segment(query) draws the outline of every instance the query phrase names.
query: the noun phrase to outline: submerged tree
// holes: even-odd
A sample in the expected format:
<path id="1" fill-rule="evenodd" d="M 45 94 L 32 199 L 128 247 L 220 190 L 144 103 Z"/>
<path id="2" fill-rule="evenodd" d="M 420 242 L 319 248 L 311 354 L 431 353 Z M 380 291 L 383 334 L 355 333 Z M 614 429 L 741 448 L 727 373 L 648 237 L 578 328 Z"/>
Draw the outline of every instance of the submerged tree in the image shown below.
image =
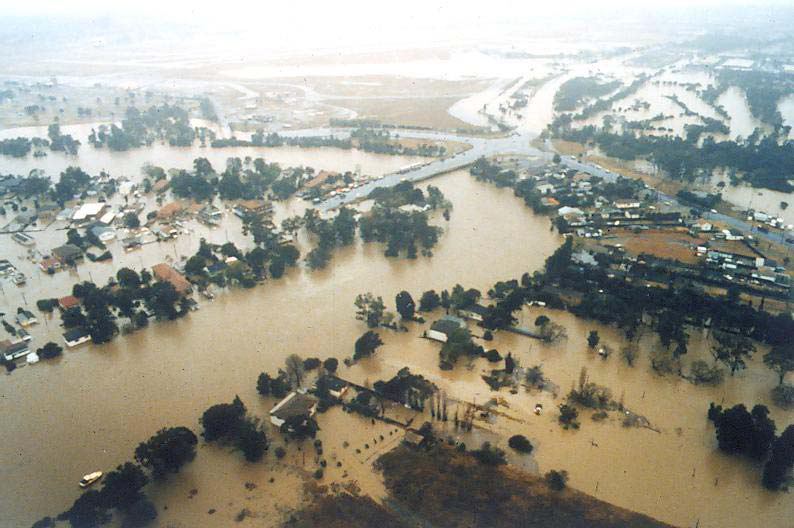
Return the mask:
<path id="1" fill-rule="evenodd" d="M 733 376 L 737 370 L 746 368 L 745 360 L 750 358 L 755 351 L 755 347 L 750 339 L 744 336 L 725 332 L 715 332 L 714 336 L 717 343 L 712 349 L 712 354 L 715 359 L 725 364 L 730 370 Z"/>
<path id="2" fill-rule="evenodd" d="M 157 479 L 165 478 L 170 473 L 177 473 L 184 464 L 193 460 L 196 454 L 197 437 L 190 429 L 183 427 L 163 428 L 147 441 L 140 444 L 135 451 L 135 459 L 143 466 L 152 470 L 153 476 Z"/>
<path id="3" fill-rule="evenodd" d="M 358 360 L 362 358 L 371 356 L 380 345 L 384 344 L 376 332 L 369 330 L 356 340 L 354 348 L 354 359 Z"/>
<path id="4" fill-rule="evenodd" d="M 774 345 L 768 353 L 764 355 L 763 360 L 765 365 L 777 373 L 779 377 L 779 385 L 782 385 L 786 374 L 790 372 L 794 372 L 794 341 L 790 341 L 786 343 Z"/>

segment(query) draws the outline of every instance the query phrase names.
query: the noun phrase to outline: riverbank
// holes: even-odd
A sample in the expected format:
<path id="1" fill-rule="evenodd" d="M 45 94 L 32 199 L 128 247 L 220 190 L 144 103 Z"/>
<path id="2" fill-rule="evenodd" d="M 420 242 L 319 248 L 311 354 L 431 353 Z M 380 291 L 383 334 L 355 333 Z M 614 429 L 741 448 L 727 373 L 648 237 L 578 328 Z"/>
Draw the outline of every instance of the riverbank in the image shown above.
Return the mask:
<path id="1" fill-rule="evenodd" d="M 488 465 L 478 461 L 469 453 L 442 444 L 432 448 L 427 452 L 401 446 L 380 457 L 376 464 L 383 472 L 386 486 L 392 497 L 433 524 L 453 528 L 473 527 L 504 528 L 519 526 L 525 527 L 608 528 L 672 528 L 647 516 L 617 507 L 570 488 L 555 491 L 541 478 L 508 467 Z"/>

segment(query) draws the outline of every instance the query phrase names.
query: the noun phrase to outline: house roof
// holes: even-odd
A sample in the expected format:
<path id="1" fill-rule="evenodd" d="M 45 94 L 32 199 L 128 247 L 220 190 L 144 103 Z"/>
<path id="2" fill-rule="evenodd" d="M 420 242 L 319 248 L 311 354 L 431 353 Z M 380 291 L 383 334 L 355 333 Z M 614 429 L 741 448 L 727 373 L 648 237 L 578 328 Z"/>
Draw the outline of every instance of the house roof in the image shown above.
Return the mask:
<path id="1" fill-rule="evenodd" d="M 191 284 L 179 273 L 169 265 L 165 263 L 161 263 L 152 267 L 152 271 L 157 279 L 171 283 L 178 293 L 182 294 L 191 288 Z"/>
<path id="2" fill-rule="evenodd" d="M 89 335 L 88 331 L 82 328 L 72 328 L 63 333 L 63 336 L 66 341 L 75 341 L 82 338 L 86 337 Z"/>
<path id="3" fill-rule="evenodd" d="M 63 297 L 58 300 L 59 306 L 64 309 L 68 309 L 79 305 L 80 303 L 79 299 L 73 295 L 69 295 Z"/>
<path id="4" fill-rule="evenodd" d="M 331 390 L 338 391 L 348 386 L 348 383 L 345 381 L 336 377 L 328 376 L 326 378 L 326 385 L 330 391 Z"/>
<path id="5" fill-rule="evenodd" d="M 270 205 L 269 203 L 263 200 L 246 200 L 238 202 L 237 207 L 250 211 L 255 211 L 268 208 Z"/>
<path id="6" fill-rule="evenodd" d="M 73 220 L 82 220 L 88 217 L 98 216 L 97 215 L 104 210 L 106 204 L 102 203 L 88 203 L 83 205 L 73 213 Z"/>
<path id="7" fill-rule="evenodd" d="M 431 329 L 445 334 L 449 334 L 458 328 L 465 326 L 465 322 L 461 319 L 455 317 L 449 316 L 445 316 L 440 319 L 436 321 L 431 325 Z"/>
<path id="8" fill-rule="evenodd" d="M 28 345 L 23 341 L 13 343 L 9 340 L 0 341 L 0 353 L 6 355 L 10 355 L 18 353 L 28 349 Z"/>
<path id="9" fill-rule="evenodd" d="M 157 218 L 161 219 L 165 218 L 169 218 L 181 212 L 185 208 L 182 204 L 178 202 L 172 202 L 162 207 L 156 214 Z"/>
<path id="10" fill-rule="evenodd" d="M 488 311 L 488 308 L 476 303 L 472 304 L 468 305 L 462 309 L 462 310 L 477 314 L 482 316 L 486 315 Z"/>
<path id="11" fill-rule="evenodd" d="M 308 395 L 293 391 L 274 407 L 270 411 L 270 415 L 283 420 L 299 416 L 305 416 L 311 414 L 312 410 L 317 404 L 317 400 Z"/>
<path id="12" fill-rule="evenodd" d="M 82 255 L 82 250 L 75 245 L 71 244 L 65 244 L 53 249 L 52 252 L 53 256 L 61 260 L 66 259 L 71 259 Z"/>
<path id="13" fill-rule="evenodd" d="M 168 188 L 170 184 L 168 180 L 163 179 L 156 181 L 152 187 L 153 191 L 158 193 L 163 191 L 167 189 Z"/>

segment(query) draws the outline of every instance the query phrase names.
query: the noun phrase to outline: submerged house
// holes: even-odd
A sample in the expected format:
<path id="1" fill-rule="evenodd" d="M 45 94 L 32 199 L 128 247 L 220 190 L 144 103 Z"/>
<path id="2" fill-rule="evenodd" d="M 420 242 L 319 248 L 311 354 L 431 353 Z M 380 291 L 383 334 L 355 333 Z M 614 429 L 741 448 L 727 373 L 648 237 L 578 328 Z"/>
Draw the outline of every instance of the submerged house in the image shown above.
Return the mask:
<path id="1" fill-rule="evenodd" d="M 480 304 L 475 303 L 462 308 L 457 310 L 458 315 L 463 318 L 477 321 L 482 322 L 487 313 L 488 309 Z"/>
<path id="2" fill-rule="evenodd" d="M 12 342 L 8 340 L 0 341 L 0 353 L 6 361 L 13 361 L 30 353 L 30 349 L 28 348 L 28 344 L 24 341 Z"/>
<path id="3" fill-rule="evenodd" d="M 191 291 L 191 283 L 182 275 L 169 265 L 165 263 L 161 263 L 152 267 L 152 271 L 155 277 L 160 281 L 169 282 L 180 295 L 183 295 Z"/>
<path id="4" fill-rule="evenodd" d="M 82 328 L 74 328 L 66 331 L 63 335 L 64 340 L 67 346 L 67 347 L 71 348 L 87 342 L 91 339 L 90 335 L 88 331 Z"/>
<path id="5" fill-rule="evenodd" d="M 446 315 L 432 324 L 430 330 L 426 331 L 424 336 L 430 339 L 446 343 L 449 335 L 455 330 L 459 328 L 465 327 L 465 321 L 460 318 L 448 315 Z"/>
<path id="6" fill-rule="evenodd" d="M 316 412 L 318 400 L 306 394 L 296 391 L 292 391 L 281 401 L 272 408 L 270 412 L 270 420 L 273 425 L 280 427 L 288 421 L 294 424 L 301 424 L 313 417 Z"/>
<path id="7" fill-rule="evenodd" d="M 67 243 L 52 250 L 52 256 L 60 261 L 62 265 L 69 265 L 83 258 L 83 253 L 82 249 L 75 245 Z"/>

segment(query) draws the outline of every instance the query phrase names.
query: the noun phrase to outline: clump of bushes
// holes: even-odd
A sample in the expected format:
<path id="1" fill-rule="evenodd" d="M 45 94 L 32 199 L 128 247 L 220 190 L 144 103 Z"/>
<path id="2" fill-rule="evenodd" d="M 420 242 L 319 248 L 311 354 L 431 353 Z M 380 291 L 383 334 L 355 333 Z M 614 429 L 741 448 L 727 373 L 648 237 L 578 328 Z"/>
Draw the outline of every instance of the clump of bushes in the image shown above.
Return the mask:
<path id="1" fill-rule="evenodd" d="M 692 381 L 697 384 L 712 385 L 718 385 L 723 381 L 724 373 L 722 369 L 715 365 L 709 365 L 705 360 L 697 360 L 692 362 L 690 369 Z"/>
<path id="2" fill-rule="evenodd" d="M 562 491 L 566 486 L 568 478 L 568 473 L 564 470 L 551 470 L 544 475 L 545 482 L 551 490 L 556 491 Z"/>
<path id="3" fill-rule="evenodd" d="M 772 401 L 778 406 L 785 409 L 790 409 L 794 408 L 794 386 L 783 384 L 775 387 L 772 391 Z"/>
<path id="4" fill-rule="evenodd" d="M 515 435 L 509 438 L 508 444 L 511 448 L 522 453 L 528 454 L 532 452 L 533 447 L 529 440 L 525 436 L 521 435 Z"/>

